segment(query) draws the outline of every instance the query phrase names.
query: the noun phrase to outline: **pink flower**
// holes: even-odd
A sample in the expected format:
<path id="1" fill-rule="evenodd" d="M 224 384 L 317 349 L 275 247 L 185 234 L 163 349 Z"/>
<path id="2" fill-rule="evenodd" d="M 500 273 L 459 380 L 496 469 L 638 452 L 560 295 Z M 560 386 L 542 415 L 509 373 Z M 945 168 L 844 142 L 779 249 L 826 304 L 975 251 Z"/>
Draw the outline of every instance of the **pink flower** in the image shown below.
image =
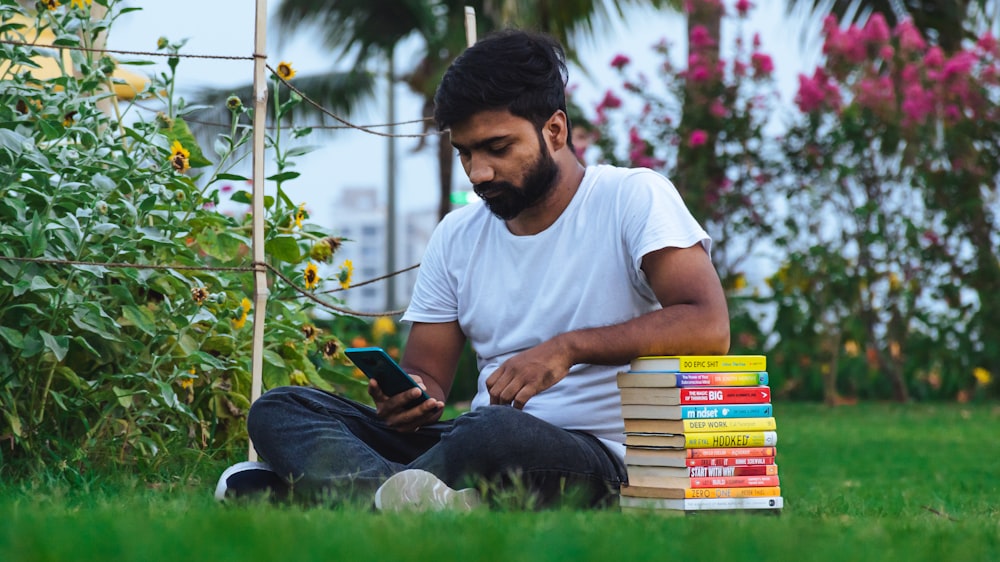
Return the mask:
<path id="1" fill-rule="evenodd" d="M 728 110 L 721 100 L 716 99 L 712 103 L 709 110 L 711 115 L 717 118 L 724 118 L 729 114 Z"/>
<path id="2" fill-rule="evenodd" d="M 751 57 L 751 63 L 754 69 L 755 74 L 759 76 L 769 76 L 774 70 L 774 65 L 770 56 L 762 53 L 753 53 Z"/>
<path id="3" fill-rule="evenodd" d="M 688 69 L 687 75 L 690 80 L 694 82 L 703 82 L 709 79 L 710 75 L 709 69 L 704 65 L 700 65 Z"/>
<path id="4" fill-rule="evenodd" d="M 933 46 L 928 51 L 924 59 L 924 62 L 927 67 L 936 68 L 940 68 L 944 62 L 944 55 L 942 49 L 937 46 Z"/>
<path id="5" fill-rule="evenodd" d="M 618 70 L 622 70 L 624 67 L 630 63 L 630 59 L 625 55 L 621 54 L 617 54 L 612 60 L 610 66 Z"/>
<path id="6" fill-rule="evenodd" d="M 689 137 L 688 142 L 691 147 L 697 147 L 705 144 L 708 140 L 708 135 L 706 131 L 699 129 L 695 129 L 697 130 L 692 131 Z"/>
<path id="7" fill-rule="evenodd" d="M 735 61 L 733 65 L 733 71 L 734 75 L 738 77 L 742 77 L 746 75 L 746 64 L 740 61 Z"/>
<path id="8" fill-rule="evenodd" d="M 689 40 L 690 44 L 692 48 L 698 48 L 709 47 L 715 45 L 715 41 L 711 36 L 705 26 L 701 25 L 697 25 L 691 30 Z"/>
<path id="9" fill-rule="evenodd" d="M 901 108 L 908 123 L 913 124 L 922 124 L 933 111 L 933 98 L 932 94 L 924 89 L 919 82 L 908 82 L 904 89 L 904 94 Z"/>
<path id="10" fill-rule="evenodd" d="M 910 19 L 905 19 L 896 26 L 896 33 L 900 40 L 900 45 L 901 49 L 904 54 L 915 53 L 922 51 L 926 48 L 926 44 L 920 32 Z"/>
<path id="11" fill-rule="evenodd" d="M 891 61 L 895 54 L 895 49 L 890 45 L 886 44 L 881 47 L 879 53 L 880 58 L 887 61 Z"/>
<path id="12" fill-rule="evenodd" d="M 919 69 L 916 65 L 911 63 L 906 65 L 903 69 L 901 73 L 901 77 L 904 83 L 914 83 L 919 81 L 920 77 Z"/>
<path id="13" fill-rule="evenodd" d="M 740 17 L 746 16 L 749 11 L 753 6 L 748 0 L 737 0 L 735 7 Z"/>
<path id="14" fill-rule="evenodd" d="M 611 90 L 607 90 L 604 98 L 599 105 L 599 109 L 615 109 L 621 107 L 623 101 L 615 95 Z"/>
<path id="15" fill-rule="evenodd" d="M 228 193 L 232 191 L 233 189 L 232 185 L 226 184 L 221 187 L 220 191 L 223 193 Z"/>
<path id="16" fill-rule="evenodd" d="M 997 39 L 993 37 L 989 31 L 988 31 L 979 37 L 976 46 L 984 53 L 996 53 L 998 46 Z"/>
<path id="17" fill-rule="evenodd" d="M 828 82 L 829 78 L 822 69 L 817 68 L 812 78 L 799 74 L 799 89 L 794 100 L 802 112 L 809 113 L 819 110 L 826 106 L 836 109 L 840 107 L 841 98 L 836 86 Z"/>
<path id="18" fill-rule="evenodd" d="M 883 14 L 879 13 L 875 13 L 871 15 L 864 28 L 864 34 L 865 38 L 870 44 L 879 45 L 886 43 L 890 37 L 890 31 Z"/>
<path id="19" fill-rule="evenodd" d="M 956 54 L 944 64 L 943 71 L 943 77 L 945 80 L 957 77 L 964 77 L 968 76 L 976 60 L 976 56 L 967 51 L 963 51 Z"/>

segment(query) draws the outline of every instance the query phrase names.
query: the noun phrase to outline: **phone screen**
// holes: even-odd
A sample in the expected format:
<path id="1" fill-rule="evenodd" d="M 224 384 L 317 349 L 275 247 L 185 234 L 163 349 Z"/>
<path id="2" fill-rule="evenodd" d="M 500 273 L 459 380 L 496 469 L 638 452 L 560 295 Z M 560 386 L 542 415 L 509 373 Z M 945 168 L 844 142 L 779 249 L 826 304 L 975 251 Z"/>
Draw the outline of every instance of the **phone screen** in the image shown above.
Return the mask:
<path id="1" fill-rule="evenodd" d="M 345 349 L 345 353 L 358 368 L 367 376 L 376 380 L 380 388 L 386 395 L 391 396 L 415 387 L 420 387 L 383 349 L 374 347 Z M 426 393 L 422 391 L 422 396 L 414 401 L 414 405 L 430 398 Z"/>

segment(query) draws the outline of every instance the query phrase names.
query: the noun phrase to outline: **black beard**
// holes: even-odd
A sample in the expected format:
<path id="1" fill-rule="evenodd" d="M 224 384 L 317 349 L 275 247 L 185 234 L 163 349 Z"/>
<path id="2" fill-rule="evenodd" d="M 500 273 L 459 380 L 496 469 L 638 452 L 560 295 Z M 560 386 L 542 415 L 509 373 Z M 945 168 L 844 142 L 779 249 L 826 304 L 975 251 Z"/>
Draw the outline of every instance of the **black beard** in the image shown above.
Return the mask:
<path id="1" fill-rule="evenodd" d="M 474 186 L 474 190 L 483 200 L 488 209 L 496 216 L 505 221 L 513 219 L 526 209 L 530 208 L 546 197 L 554 189 L 559 173 L 559 169 L 551 155 L 545 152 L 543 144 L 542 151 L 524 179 L 523 186 L 519 187 L 505 181 L 485 182 Z M 484 197 L 488 193 L 492 197 Z"/>

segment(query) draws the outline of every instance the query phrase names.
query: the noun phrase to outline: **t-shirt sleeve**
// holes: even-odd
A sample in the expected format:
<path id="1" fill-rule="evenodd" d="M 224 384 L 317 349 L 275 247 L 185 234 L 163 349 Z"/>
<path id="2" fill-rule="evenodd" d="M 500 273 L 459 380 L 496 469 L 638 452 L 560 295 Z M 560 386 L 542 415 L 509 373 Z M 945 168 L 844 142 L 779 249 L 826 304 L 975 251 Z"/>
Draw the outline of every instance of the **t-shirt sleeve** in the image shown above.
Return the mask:
<path id="1" fill-rule="evenodd" d="M 419 268 L 410 303 L 401 319 L 405 322 L 420 322 L 437 323 L 454 321 L 458 318 L 456 281 L 453 272 L 449 271 L 446 259 L 447 252 L 445 246 L 449 238 L 447 233 L 448 221 L 444 220 L 436 227 L 429 241 Z"/>
<path id="2" fill-rule="evenodd" d="M 710 255 L 711 238 L 690 212 L 674 185 L 665 177 L 651 170 L 640 169 L 632 172 L 623 182 L 620 192 L 624 198 L 625 211 L 624 234 L 635 273 L 644 279 L 640 269 L 643 257 L 650 252 L 669 247 L 686 248 L 700 243 Z"/>

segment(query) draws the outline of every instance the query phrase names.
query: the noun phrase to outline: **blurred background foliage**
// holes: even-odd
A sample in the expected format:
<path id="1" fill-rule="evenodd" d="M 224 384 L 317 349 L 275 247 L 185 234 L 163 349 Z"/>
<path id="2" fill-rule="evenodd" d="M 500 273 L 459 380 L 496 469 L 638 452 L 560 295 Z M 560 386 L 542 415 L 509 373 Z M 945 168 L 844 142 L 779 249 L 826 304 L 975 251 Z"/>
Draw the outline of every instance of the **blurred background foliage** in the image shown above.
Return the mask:
<path id="1" fill-rule="evenodd" d="M 738 22 L 753 6 L 742 0 L 729 8 L 710 0 L 690 4 L 686 65 L 671 56 L 677 45 L 657 44 L 658 68 L 635 68 L 625 52 L 608 60 L 622 78 L 596 107 L 570 107 L 574 123 L 595 146 L 580 156 L 598 161 L 655 168 L 671 178 L 714 238 L 714 257 L 730 301 L 734 353 L 765 353 L 777 397 L 841 404 L 861 400 L 979 400 L 998 396 L 1000 292 L 997 185 L 1000 169 L 1000 48 L 989 33 L 975 33 L 984 12 L 980 3 L 963 4 L 969 14 L 956 41 L 906 18 L 861 12 L 823 24 L 824 58 L 812 75 L 802 75 L 794 109 L 777 105 L 771 58 Z M 164 108 L 151 122 L 128 115 L 133 96 L 120 94 L 122 64 L 98 50 L 123 8 L 114 0 L 33 3 L 0 0 L 3 59 L 0 71 L 0 474 L 45 466 L 76 472 L 98 464 L 149 463 L 180 447 L 237 456 L 245 449 L 253 314 L 248 179 L 238 173 L 247 156 L 252 111 L 237 94 L 217 98 L 212 106 L 232 124 L 204 150 L 186 122 L 200 107 L 173 94 L 184 74 L 183 43 L 161 38 L 158 47 L 170 59 L 169 69 L 140 86 L 139 96 Z M 293 161 L 310 150 L 298 142 L 313 133 L 292 117 L 308 114 L 299 98 L 273 77 L 266 153 L 277 171 L 267 178 L 266 240 L 270 278 L 264 357 L 264 387 L 305 383 L 367 401 L 364 377 L 342 356 L 344 346 L 377 345 L 399 359 L 406 332 L 392 317 L 353 317 L 331 294 L 350 286 L 352 266 L 337 258 L 341 240 L 310 220 L 302 202 L 289 200 L 282 186 L 298 177 Z M 518 22 L 568 37 L 610 13 L 583 2 L 575 15 L 528 9 L 516 2 L 500 2 L 484 12 L 482 27 Z M 461 46 L 442 34 L 444 23 L 415 18 L 437 60 L 399 77 L 427 89 Z M 475 394 L 475 354 L 466 348 L 450 402 L 461 404 Z M 363 54 L 392 55 L 390 46 L 357 38 L 335 49 L 361 45 Z M 357 79 L 353 96 L 338 92 L 339 108 L 372 91 L 370 80 Z M 721 38 L 719 24 L 726 16 L 737 20 L 736 37 Z M 370 33 L 361 20 L 343 20 L 350 33 Z M 307 16 L 285 3 L 285 24 Z M 316 7 L 335 12 L 350 3 L 330 1 Z M 40 60 L 56 65 L 55 75 L 46 75 Z"/>

